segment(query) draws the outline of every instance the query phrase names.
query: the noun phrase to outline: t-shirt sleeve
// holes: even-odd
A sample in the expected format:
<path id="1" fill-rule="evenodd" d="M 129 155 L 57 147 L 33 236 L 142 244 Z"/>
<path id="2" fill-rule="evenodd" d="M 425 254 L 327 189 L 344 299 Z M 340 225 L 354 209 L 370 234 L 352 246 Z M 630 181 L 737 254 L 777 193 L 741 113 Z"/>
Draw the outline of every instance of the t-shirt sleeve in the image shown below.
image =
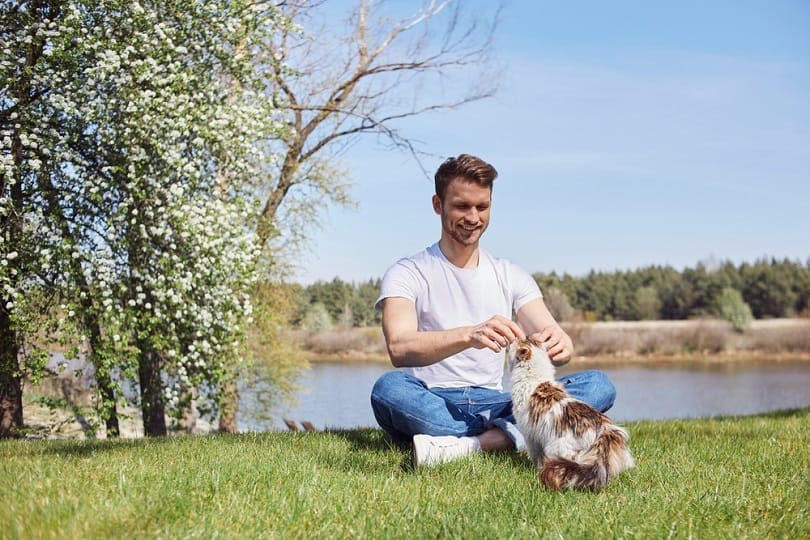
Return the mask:
<path id="1" fill-rule="evenodd" d="M 521 267 L 509 262 L 510 282 L 512 284 L 513 304 L 513 309 L 515 313 L 529 302 L 538 298 L 542 298 L 542 294 L 539 287 L 533 277 Z"/>
<path id="2" fill-rule="evenodd" d="M 396 297 L 401 297 L 410 300 L 415 303 L 420 286 L 419 275 L 415 268 L 413 263 L 407 259 L 401 259 L 387 270 L 382 280 L 380 296 L 375 303 L 375 310 L 382 313 L 382 302 L 385 298 Z"/>

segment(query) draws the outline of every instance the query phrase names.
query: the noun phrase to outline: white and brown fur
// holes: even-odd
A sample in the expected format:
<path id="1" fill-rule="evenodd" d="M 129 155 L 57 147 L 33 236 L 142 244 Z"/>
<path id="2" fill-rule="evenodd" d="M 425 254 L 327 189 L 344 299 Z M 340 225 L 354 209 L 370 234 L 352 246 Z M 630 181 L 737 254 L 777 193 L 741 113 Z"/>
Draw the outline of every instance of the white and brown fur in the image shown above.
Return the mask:
<path id="1" fill-rule="evenodd" d="M 524 437 L 530 459 L 538 469 L 540 482 L 547 487 L 556 490 L 564 488 L 599 489 L 621 472 L 634 466 L 634 461 L 628 447 L 629 436 L 624 429 L 616 425 L 606 416 L 584 402 L 574 399 L 554 377 L 555 369 L 543 345 L 528 338 L 511 345 L 509 353 L 509 366 L 511 370 L 511 393 L 513 404 L 513 412 L 517 425 Z"/>

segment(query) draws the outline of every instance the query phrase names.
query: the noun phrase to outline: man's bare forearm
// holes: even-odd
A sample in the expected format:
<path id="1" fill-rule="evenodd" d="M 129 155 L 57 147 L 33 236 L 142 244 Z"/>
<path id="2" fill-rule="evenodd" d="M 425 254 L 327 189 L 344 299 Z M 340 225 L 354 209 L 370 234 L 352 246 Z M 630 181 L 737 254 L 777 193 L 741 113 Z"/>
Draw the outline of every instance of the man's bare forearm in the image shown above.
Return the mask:
<path id="1" fill-rule="evenodd" d="M 431 365 L 472 347 L 479 349 L 488 348 L 497 353 L 518 337 L 522 337 L 523 333 L 516 323 L 500 315 L 494 315 L 476 326 L 461 326 L 445 330 L 429 331 L 419 331 L 413 302 L 403 298 L 386 298 L 383 304 L 383 330 L 391 362 L 396 367 L 419 367 Z"/>
<path id="2" fill-rule="evenodd" d="M 461 327 L 442 331 L 414 331 L 402 332 L 395 336 L 386 335 L 387 348 L 392 364 L 396 367 L 419 367 L 431 365 L 460 352 L 472 346 L 471 334 L 473 327 Z"/>

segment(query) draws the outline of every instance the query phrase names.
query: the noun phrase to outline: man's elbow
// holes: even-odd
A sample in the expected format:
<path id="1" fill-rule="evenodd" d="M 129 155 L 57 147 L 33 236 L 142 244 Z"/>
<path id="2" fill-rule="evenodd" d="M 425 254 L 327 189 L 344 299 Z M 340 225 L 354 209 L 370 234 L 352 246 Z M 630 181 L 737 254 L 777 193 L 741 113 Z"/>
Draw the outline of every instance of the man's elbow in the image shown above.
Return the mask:
<path id="1" fill-rule="evenodd" d="M 397 368 L 403 367 L 407 367 L 407 361 L 406 363 L 407 354 L 402 346 L 394 342 L 392 342 L 387 344 L 387 351 L 392 365 Z"/>

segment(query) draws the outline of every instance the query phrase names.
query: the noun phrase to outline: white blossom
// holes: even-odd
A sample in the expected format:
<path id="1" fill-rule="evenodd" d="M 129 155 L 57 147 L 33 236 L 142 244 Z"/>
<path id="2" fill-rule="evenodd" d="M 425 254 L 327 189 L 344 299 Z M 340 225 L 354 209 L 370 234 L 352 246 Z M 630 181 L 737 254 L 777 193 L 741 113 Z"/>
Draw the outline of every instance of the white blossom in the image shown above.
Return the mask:
<path id="1" fill-rule="evenodd" d="M 43 196 L 26 199 L 24 236 L 0 234 L 0 277 L 6 309 L 15 311 L 15 323 L 21 329 L 43 315 L 30 304 L 47 283 L 58 283 L 66 301 L 67 325 L 80 324 L 85 281 L 106 342 L 120 352 L 144 345 L 132 339 L 138 332 L 153 339 L 148 346 L 162 348 L 168 385 L 214 381 L 223 363 L 239 361 L 233 343 L 239 344 L 250 305 L 235 300 L 256 281 L 259 250 L 254 236 L 246 232 L 257 211 L 252 181 L 262 176 L 262 164 L 277 158 L 263 155 L 258 142 L 284 126 L 273 127 L 271 105 L 255 79 L 244 79 L 236 87 L 226 75 L 228 66 L 206 64 L 230 57 L 244 68 L 251 58 L 233 59 L 234 46 L 242 40 L 243 17 L 254 16 L 237 2 L 216 1 L 182 4 L 186 28 L 153 6 L 145 7 L 136 2 L 67 0 L 58 20 L 41 22 L 47 53 L 26 69 L 35 88 L 48 88 L 34 107 L 19 109 L 0 122 L 0 171 L 9 187 L 21 181 L 27 193 L 37 193 L 36 176 L 48 176 L 59 195 L 60 209 L 70 217 L 70 235 L 66 235 Z M 30 32 L 2 33 L 0 75 L 1 81 L 17 81 L 27 58 L 17 52 L 33 44 Z M 0 193 L 0 214 L 7 216 L 15 212 L 8 191 Z M 10 152 L 16 136 L 23 148 L 21 161 Z M 78 68 L 63 62 L 67 54 L 75 55 Z M 3 89 L 4 108 L 14 101 Z M 111 355 L 124 363 L 127 354 Z M 79 138 L 86 146 L 80 149 L 73 142 Z"/>

